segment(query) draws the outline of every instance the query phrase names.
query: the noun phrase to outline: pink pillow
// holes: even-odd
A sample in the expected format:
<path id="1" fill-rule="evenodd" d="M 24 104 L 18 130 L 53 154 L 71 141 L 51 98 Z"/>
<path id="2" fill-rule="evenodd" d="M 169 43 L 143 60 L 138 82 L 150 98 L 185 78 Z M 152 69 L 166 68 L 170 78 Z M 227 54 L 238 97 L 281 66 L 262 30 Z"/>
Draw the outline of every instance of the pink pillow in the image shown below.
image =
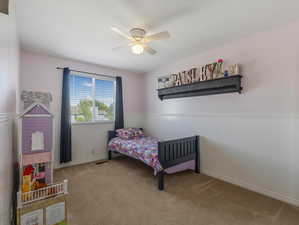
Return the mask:
<path id="1" fill-rule="evenodd" d="M 117 136 L 123 139 L 127 139 L 125 140 L 139 138 L 144 136 L 143 131 L 138 128 L 122 128 L 124 129 L 120 129 L 116 130 L 116 132 Z"/>

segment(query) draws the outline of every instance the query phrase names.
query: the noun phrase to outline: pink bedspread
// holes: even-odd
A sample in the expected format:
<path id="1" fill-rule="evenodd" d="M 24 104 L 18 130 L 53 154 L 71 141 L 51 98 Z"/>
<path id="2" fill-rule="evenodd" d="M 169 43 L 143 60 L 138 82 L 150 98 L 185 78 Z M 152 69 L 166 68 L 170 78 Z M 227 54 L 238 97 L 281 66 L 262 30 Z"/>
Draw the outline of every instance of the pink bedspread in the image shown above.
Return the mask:
<path id="1" fill-rule="evenodd" d="M 115 151 L 126 155 L 134 158 L 140 160 L 154 169 L 155 174 L 163 169 L 158 159 L 158 143 L 159 139 L 152 137 L 143 137 L 136 139 L 131 139 L 127 140 L 117 137 L 111 140 L 108 145 L 109 150 Z M 186 162 L 166 169 L 165 172 L 169 173 L 173 173 L 184 170 L 189 169 L 194 169 L 195 161 L 191 159 L 191 161 Z"/>

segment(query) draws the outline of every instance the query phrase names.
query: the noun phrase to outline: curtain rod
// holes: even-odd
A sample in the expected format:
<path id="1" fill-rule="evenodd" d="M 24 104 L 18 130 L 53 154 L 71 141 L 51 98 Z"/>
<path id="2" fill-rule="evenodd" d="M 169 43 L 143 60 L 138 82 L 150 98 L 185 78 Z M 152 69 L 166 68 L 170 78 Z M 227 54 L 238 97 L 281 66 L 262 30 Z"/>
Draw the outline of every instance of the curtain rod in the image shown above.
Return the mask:
<path id="1" fill-rule="evenodd" d="M 87 74 L 100 76 L 105 77 L 112 78 L 116 78 L 116 76 L 103 75 L 103 74 L 94 73 L 82 71 L 70 69 L 70 71 L 74 72 L 83 73 Z M 60 67 L 56 67 L 56 69 L 62 70 L 65 68 Z"/>

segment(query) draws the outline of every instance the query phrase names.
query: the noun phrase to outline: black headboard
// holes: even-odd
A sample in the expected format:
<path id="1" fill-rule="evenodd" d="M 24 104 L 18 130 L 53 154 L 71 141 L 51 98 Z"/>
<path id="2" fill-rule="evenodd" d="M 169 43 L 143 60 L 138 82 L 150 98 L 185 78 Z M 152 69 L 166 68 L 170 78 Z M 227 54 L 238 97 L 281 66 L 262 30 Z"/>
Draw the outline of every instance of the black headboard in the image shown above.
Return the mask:
<path id="1" fill-rule="evenodd" d="M 114 130 L 109 130 L 108 133 L 108 144 L 111 139 L 116 137 L 116 131 Z M 143 128 L 138 128 L 141 130 L 143 130 Z"/>

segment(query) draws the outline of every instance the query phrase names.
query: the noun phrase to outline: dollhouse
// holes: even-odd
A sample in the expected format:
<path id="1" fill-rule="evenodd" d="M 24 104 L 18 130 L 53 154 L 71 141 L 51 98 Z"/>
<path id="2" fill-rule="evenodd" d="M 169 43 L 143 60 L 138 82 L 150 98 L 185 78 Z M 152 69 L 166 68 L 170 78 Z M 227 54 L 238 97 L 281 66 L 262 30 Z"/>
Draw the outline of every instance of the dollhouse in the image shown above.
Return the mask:
<path id="1" fill-rule="evenodd" d="M 25 204 L 55 196 L 67 193 L 67 180 L 59 184 L 53 184 L 53 116 L 46 106 L 41 103 L 37 102 L 28 107 L 19 117 L 19 152 L 20 184 L 20 189 L 18 195 L 18 207 L 20 208 Z"/>
<path id="2" fill-rule="evenodd" d="M 47 186 L 52 183 L 53 179 L 52 158 L 52 149 L 53 119 L 53 115 L 48 111 L 46 107 L 39 103 L 36 103 L 27 109 L 20 117 L 21 121 L 21 130 L 22 134 L 21 141 L 21 154 L 20 156 L 22 164 L 22 174 L 21 178 L 22 188 L 22 192 L 27 192 L 36 190 Z"/>
<path id="3" fill-rule="evenodd" d="M 49 100 L 51 95 L 47 93 L 33 92 L 22 92 L 22 99 L 24 102 L 25 111 L 19 117 L 19 151 L 18 155 L 20 172 L 19 189 L 17 196 L 18 201 L 17 222 L 18 225 L 28 224 L 29 225 L 67 225 L 66 207 L 67 179 L 60 183 L 53 183 L 53 116 L 49 109 Z M 46 102 L 46 107 L 42 102 Z"/>

